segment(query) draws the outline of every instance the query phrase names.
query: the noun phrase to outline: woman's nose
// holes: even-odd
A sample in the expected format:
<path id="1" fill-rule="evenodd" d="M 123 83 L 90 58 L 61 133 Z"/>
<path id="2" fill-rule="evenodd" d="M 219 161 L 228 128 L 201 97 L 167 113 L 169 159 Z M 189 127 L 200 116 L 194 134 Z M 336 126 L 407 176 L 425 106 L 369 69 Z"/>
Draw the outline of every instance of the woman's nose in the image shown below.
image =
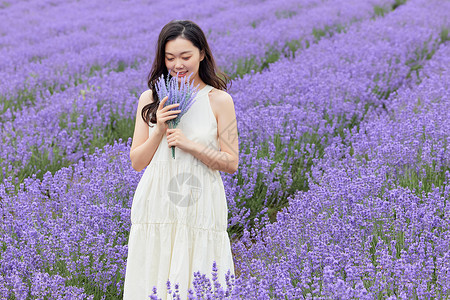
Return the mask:
<path id="1" fill-rule="evenodd" d="M 181 60 L 177 60 L 176 65 L 175 64 L 176 69 L 182 69 L 183 65 L 182 61 Z"/>

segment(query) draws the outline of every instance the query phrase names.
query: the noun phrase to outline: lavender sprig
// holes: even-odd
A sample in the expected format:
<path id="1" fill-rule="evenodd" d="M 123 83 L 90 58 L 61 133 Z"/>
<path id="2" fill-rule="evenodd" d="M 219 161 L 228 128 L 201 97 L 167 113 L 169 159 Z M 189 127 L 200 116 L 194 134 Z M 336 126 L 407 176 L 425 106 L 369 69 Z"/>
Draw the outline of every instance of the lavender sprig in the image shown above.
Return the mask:
<path id="1" fill-rule="evenodd" d="M 159 79 L 158 79 L 155 86 L 159 99 L 163 99 L 164 97 L 168 96 L 168 98 L 164 106 L 164 107 L 172 104 L 180 103 L 177 109 L 181 111 L 174 119 L 168 120 L 168 124 L 170 129 L 176 128 L 180 121 L 182 116 L 186 113 L 195 101 L 196 96 L 198 91 L 199 84 L 194 87 L 194 82 L 190 83 L 190 77 L 192 76 L 192 72 L 187 79 L 183 77 L 179 85 L 178 82 L 178 71 L 176 77 L 170 77 L 170 69 L 165 80 L 163 73 Z M 175 148 L 176 147 L 172 146 L 172 156 L 175 160 Z"/>

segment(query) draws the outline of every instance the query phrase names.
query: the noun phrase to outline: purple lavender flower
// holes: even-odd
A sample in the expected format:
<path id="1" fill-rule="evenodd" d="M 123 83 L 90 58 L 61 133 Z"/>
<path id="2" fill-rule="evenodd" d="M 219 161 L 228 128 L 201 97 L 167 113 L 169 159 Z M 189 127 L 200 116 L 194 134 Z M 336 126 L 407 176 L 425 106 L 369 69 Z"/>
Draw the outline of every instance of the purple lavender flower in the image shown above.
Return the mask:
<path id="1" fill-rule="evenodd" d="M 165 80 L 163 74 L 156 83 L 156 89 L 158 96 L 161 100 L 168 95 L 168 99 L 164 106 L 178 103 L 181 105 L 176 109 L 182 111 L 174 119 L 168 120 L 169 129 L 176 128 L 180 121 L 182 116 L 185 114 L 195 101 L 196 96 L 198 91 L 199 84 L 194 87 L 194 82 L 190 83 L 189 84 L 191 75 L 192 77 L 192 73 L 188 76 L 187 80 L 183 77 L 180 84 L 178 84 L 178 76 L 179 72 L 177 72 L 177 77 L 171 77 L 170 74 L 170 69 L 167 76 Z M 176 147 L 172 146 L 172 157 L 175 158 L 175 148 Z"/>

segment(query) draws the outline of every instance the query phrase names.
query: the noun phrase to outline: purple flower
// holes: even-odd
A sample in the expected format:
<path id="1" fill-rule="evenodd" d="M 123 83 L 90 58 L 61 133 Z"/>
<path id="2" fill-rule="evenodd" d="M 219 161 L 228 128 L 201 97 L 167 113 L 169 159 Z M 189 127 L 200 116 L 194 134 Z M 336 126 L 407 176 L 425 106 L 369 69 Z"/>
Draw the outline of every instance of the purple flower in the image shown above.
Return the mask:
<path id="1" fill-rule="evenodd" d="M 180 121 L 182 116 L 186 113 L 195 101 L 196 96 L 198 91 L 199 84 L 194 88 L 194 82 L 189 84 L 192 73 L 187 77 L 189 78 L 182 77 L 179 85 L 178 80 L 178 76 L 179 72 L 177 72 L 177 77 L 170 76 L 170 69 L 165 80 L 163 74 L 156 83 L 156 89 L 160 102 L 164 97 L 168 96 L 168 99 L 163 107 L 174 104 L 180 104 L 175 110 L 180 110 L 180 113 L 174 118 L 168 121 L 169 128 L 176 128 Z M 172 155 L 175 159 L 175 148 L 176 147 L 172 146 Z"/>

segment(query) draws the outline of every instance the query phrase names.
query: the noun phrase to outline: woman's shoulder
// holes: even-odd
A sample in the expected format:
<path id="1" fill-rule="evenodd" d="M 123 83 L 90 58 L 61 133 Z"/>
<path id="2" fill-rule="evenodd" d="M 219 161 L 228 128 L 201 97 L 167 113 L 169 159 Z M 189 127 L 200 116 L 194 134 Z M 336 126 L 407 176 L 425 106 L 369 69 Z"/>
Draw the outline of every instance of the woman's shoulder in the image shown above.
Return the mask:
<path id="1" fill-rule="evenodd" d="M 141 94 L 139 98 L 139 105 L 140 103 L 143 107 L 144 106 L 148 104 L 153 103 L 154 100 L 152 94 L 152 90 L 150 89 L 148 89 L 141 93 Z"/>
<path id="2" fill-rule="evenodd" d="M 217 120 L 218 120 L 218 118 L 219 114 L 228 112 L 232 110 L 234 111 L 234 103 L 232 98 L 230 94 L 223 90 L 217 89 L 218 88 L 214 88 L 209 92 L 209 96 L 211 107 Z"/>
<path id="3" fill-rule="evenodd" d="M 209 94 L 211 101 L 218 102 L 220 103 L 233 101 L 232 97 L 231 96 L 228 92 L 213 87 L 210 91 Z"/>

